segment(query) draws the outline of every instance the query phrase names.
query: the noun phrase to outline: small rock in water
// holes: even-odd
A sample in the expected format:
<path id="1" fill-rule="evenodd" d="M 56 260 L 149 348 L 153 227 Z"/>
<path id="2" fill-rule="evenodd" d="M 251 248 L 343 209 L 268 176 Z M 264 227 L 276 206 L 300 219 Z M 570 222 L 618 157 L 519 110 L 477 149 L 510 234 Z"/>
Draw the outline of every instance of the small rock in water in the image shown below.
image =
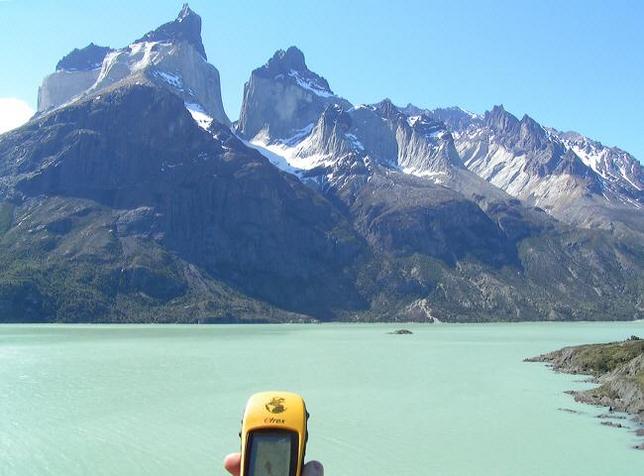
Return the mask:
<path id="1" fill-rule="evenodd" d="M 618 415 L 613 413 L 605 413 L 603 414 L 597 415 L 597 418 L 604 419 L 617 419 L 622 420 L 626 419 L 626 416 L 622 415 Z"/>
<path id="2" fill-rule="evenodd" d="M 407 329 L 397 329 L 397 330 L 390 332 L 389 333 L 389 334 L 402 335 L 406 335 L 413 334 L 413 332 Z"/>
<path id="3" fill-rule="evenodd" d="M 580 414 L 580 412 L 579 411 L 567 408 L 558 408 L 559 411 L 561 411 L 573 414 Z"/>
<path id="4" fill-rule="evenodd" d="M 607 426 L 618 428 L 623 428 L 623 425 L 619 423 L 617 423 L 610 421 L 602 421 L 601 424 Z"/>

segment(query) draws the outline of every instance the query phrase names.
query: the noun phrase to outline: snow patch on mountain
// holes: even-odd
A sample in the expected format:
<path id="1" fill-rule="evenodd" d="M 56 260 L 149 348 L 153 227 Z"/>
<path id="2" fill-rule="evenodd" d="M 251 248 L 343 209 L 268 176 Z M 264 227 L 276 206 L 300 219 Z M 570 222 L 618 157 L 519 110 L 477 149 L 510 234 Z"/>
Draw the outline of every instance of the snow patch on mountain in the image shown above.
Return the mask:
<path id="1" fill-rule="evenodd" d="M 351 133 L 345 133 L 345 137 L 347 138 L 352 145 L 355 150 L 360 151 L 364 151 L 365 147 L 355 135 Z"/>
<path id="2" fill-rule="evenodd" d="M 296 132 L 292 137 L 285 139 L 272 141 L 266 131 L 262 131 L 249 142 L 255 149 L 268 151 L 274 157 L 266 157 L 274 163 L 284 171 L 297 174 L 302 171 L 307 171 L 322 166 L 330 166 L 335 160 L 334 156 L 311 151 L 316 150 L 315 144 L 311 141 L 310 135 L 315 125 L 311 124 L 306 127 Z M 279 157 L 284 160 L 275 160 L 275 156 Z"/>
<path id="3" fill-rule="evenodd" d="M 430 171 L 422 169 L 409 166 L 401 167 L 402 172 L 422 178 L 425 178 L 430 180 L 434 183 L 442 185 L 448 182 L 449 176 L 448 172 L 442 171 Z"/>
<path id="4" fill-rule="evenodd" d="M 595 172 L 605 179 L 610 180 L 623 180 L 629 185 L 638 191 L 644 190 L 644 185 L 641 180 L 641 166 L 636 159 L 626 152 L 616 148 L 607 147 L 598 142 L 589 139 L 581 135 L 574 135 L 571 133 L 565 133 L 562 138 L 563 142 L 589 167 Z"/>
<path id="5" fill-rule="evenodd" d="M 560 204 L 584 193 L 575 177 L 567 173 L 546 175 L 542 177 L 528 171 L 526 167 L 527 156 L 510 150 L 498 143 L 493 135 L 486 140 L 476 140 L 464 141 L 462 137 L 457 141 L 457 149 L 459 153 L 465 160 L 465 166 L 479 176 L 513 196 L 545 209 L 550 209 L 556 204 Z"/>
<path id="6" fill-rule="evenodd" d="M 178 75 L 162 71 L 156 71 L 153 73 L 159 77 L 171 86 L 179 90 L 183 90 L 183 82 L 182 78 Z"/>
<path id="7" fill-rule="evenodd" d="M 288 74 L 290 77 L 294 78 L 298 85 L 303 88 L 321 97 L 332 97 L 334 96 L 333 92 L 317 81 L 313 77 L 309 78 L 304 78 L 299 72 L 294 70 L 290 70 Z"/>
<path id="8" fill-rule="evenodd" d="M 142 42 L 140 43 L 135 43 L 129 46 L 131 67 L 132 71 L 138 71 L 143 69 L 156 62 L 160 57 L 164 49 L 172 46 L 172 43 L 150 42 Z"/>
<path id="9" fill-rule="evenodd" d="M 330 170 L 339 163 L 344 162 L 349 157 L 364 157 L 366 152 L 365 147 L 354 133 L 338 130 L 321 119 L 316 125 L 312 123 L 294 133 L 291 137 L 284 139 L 271 139 L 267 131 L 263 130 L 251 140 L 246 143 L 259 151 L 272 163 L 282 170 L 302 178 L 311 170 L 319 168 Z M 326 144 L 325 140 L 330 140 L 332 145 Z M 328 136 L 329 132 L 333 137 Z M 346 166 L 351 169 L 351 165 Z"/>
<path id="10" fill-rule="evenodd" d="M 290 165 L 286 158 L 279 153 L 275 152 L 258 141 L 253 142 L 242 140 L 244 144 L 256 150 L 272 163 L 275 166 L 281 170 L 292 175 L 300 176 L 302 171 Z"/>
<path id="11" fill-rule="evenodd" d="M 117 50 L 91 45 L 82 50 L 76 50 L 61 60 L 62 66 L 69 68 L 80 66 L 87 70 L 70 71 L 62 69 L 45 78 L 39 92 L 39 112 L 51 111 L 97 94 L 104 90 L 122 84 L 139 84 L 152 83 L 170 90 L 186 102 L 199 104 L 204 113 L 227 126 L 231 124 L 224 110 L 221 95 L 219 73 L 215 67 L 207 63 L 200 36 L 201 18 L 185 6 L 176 21 L 165 24 L 125 47 Z M 102 62 L 99 69 L 88 69 L 96 63 L 102 57 Z"/>
<path id="12" fill-rule="evenodd" d="M 208 130 L 214 120 L 214 118 L 207 114 L 202 107 L 202 106 L 196 103 L 185 103 L 186 108 L 189 112 L 195 121 L 199 126 L 205 130 Z"/>

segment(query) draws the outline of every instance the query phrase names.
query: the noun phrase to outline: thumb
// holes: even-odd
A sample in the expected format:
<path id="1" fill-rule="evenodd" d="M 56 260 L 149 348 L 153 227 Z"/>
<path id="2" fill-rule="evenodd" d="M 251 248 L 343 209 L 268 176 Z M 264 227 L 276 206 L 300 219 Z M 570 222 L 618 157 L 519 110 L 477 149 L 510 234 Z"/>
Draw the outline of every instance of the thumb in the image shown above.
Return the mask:
<path id="1" fill-rule="evenodd" d="M 240 470 L 241 457 L 240 453 L 233 453 L 225 457 L 224 463 L 224 467 L 231 475 L 235 476 L 239 476 Z"/>
<path id="2" fill-rule="evenodd" d="M 324 476 L 324 469 L 321 463 L 317 461 L 313 460 L 305 464 L 303 470 L 303 476 Z"/>

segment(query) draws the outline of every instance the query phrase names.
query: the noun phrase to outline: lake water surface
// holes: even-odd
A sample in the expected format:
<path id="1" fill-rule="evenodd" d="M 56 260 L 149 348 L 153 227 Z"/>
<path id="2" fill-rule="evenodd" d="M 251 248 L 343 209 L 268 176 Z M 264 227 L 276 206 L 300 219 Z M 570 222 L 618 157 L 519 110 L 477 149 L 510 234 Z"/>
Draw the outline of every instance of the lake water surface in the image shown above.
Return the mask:
<path id="1" fill-rule="evenodd" d="M 580 377 L 557 374 L 538 364 L 522 363 L 523 358 L 573 344 L 619 340 L 634 334 L 644 335 L 644 322 L 626 323 L 543 323 L 468 325 L 406 325 L 415 335 L 387 335 L 396 325 L 170 326 L 38 326 L 0 325 L 0 475 L 224 475 L 220 462 L 225 454 L 239 448 L 239 423 L 246 398 L 256 390 L 285 389 L 303 393 L 311 414 L 308 455 L 324 462 L 327 476 L 473 476 L 644 475 L 644 452 L 630 448 L 637 440 L 631 431 L 602 426 L 596 416 L 604 410 L 575 403 L 564 391 L 589 387 Z M 559 408 L 578 410 L 584 414 L 567 413 Z"/>

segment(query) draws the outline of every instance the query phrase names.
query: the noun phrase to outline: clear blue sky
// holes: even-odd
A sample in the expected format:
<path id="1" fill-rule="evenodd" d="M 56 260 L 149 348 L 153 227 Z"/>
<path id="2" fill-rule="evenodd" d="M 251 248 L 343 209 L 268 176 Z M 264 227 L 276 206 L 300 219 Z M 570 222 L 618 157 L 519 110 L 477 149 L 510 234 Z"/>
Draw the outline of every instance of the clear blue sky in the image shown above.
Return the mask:
<path id="1" fill-rule="evenodd" d="M 355 103 L 369 103 L 388 97 L 401 106 L 408 102 L 427 107 L 457 105 L 478 113 L 500 103 L 517 116 L 527 113 L 544 124 L 566 130 L 573 129 L 611 145 L 619 145 L 644 161 L 644 1 L 549 0 L 479 1 L 364 1 L 360 0 L 288 1 L 192 0 L 189 5 L 202 16 L 204 44 L 210 61 L 220 70 L 225 107 L 232 119 L 238 116 L 244 83 L 252 70 L 266 61 L 276 49 L 296 45 L 304 51 L 310 68 L 326 77 L 334 91 Z M 58 59 L 72 49 L 93 42 L 120 48 L 162 23 L 174 19 L 181 6 L 182 0 L 107 0 L 88 2 L 65 0 L 0 0 L 0 97 L 17 97 L 35 106 L 37 88 L 42 77 L 53 70 Z"/>

